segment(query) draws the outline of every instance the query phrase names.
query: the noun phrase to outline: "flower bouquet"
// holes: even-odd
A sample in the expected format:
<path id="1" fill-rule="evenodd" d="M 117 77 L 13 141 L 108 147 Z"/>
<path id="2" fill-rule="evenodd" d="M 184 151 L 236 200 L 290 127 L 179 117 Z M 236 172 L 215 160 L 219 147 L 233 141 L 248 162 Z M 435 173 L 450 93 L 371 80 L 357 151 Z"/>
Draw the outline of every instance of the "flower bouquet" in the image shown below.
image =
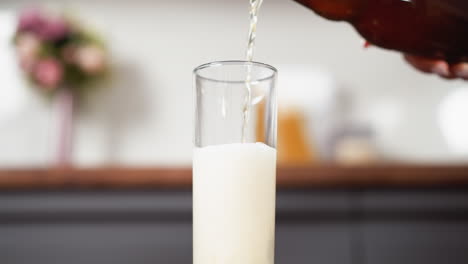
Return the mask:
<path id="1" fill-rule="evenodd" d="M 69 165 L 71 156 L 73 117 L 73 111 L 75 98 L 78 93 L 88 87 L 90 83 L 104 77 L 107 71 L 106 52 L 104 45 L 95 35 L 65 15 L 50 12 L 38 9 L 29 9 L 20 13 L 16 32 L 14 42 L 20 66 L 29 80 L 41 91 L 54 97 L 60 112 L 60 128 L 58 150 L 58 165 Z"/>

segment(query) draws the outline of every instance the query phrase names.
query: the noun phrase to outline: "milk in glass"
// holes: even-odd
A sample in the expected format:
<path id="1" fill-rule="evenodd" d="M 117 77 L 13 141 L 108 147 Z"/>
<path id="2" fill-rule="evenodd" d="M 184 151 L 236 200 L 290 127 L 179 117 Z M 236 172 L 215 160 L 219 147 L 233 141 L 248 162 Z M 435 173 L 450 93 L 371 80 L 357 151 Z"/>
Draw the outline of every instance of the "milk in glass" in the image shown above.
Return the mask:
<path id="1" fill-rule="evenodd" d="M 236 143 L 198 148 L 194 149 L 193 169 L 193 264 L 273 264 L 274 260 L 275 201 L 276 169 L 276 150 L 262 143 Z"/>

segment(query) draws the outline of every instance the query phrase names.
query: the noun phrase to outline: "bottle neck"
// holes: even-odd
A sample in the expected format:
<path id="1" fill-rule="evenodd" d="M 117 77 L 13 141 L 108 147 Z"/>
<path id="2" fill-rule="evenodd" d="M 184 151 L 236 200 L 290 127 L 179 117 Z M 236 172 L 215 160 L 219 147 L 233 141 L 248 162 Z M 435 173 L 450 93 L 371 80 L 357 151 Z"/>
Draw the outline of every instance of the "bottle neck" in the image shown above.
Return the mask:
<path id="1" fill-rule="evenodd" d="M 297 2 L 312 10 L 321 16 L 331 20 L 350 20 L 354 18 L 362 9 L 362 7 L 365 7 L 367 0 L 294 0 Z"/>

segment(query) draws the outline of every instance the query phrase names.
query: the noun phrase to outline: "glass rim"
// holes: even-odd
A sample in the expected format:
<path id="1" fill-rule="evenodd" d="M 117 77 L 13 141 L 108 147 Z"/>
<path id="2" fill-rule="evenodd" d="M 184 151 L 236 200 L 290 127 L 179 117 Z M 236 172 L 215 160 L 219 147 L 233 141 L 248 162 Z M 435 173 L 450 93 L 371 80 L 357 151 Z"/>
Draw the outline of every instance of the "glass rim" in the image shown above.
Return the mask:
<path id="1" fill-rule="evenodd" d="M 235 84 L 245 83 L 245 80 L 224 80 L 213 78 L 206 77 L 200 74 L 200 71 L 207 68 L 227 66 L 228 65 L 236 65 L 240 66 L 249 65 L 257 67 L 264 68 L 268 69 L 272 71 L 267 77 L 252 80 L 250 83 L 256 83 L 264 81 L 271 79 L 275 77 L 278 71 L 275 67 L 265 63 L 253 61 L 237 60 L 228 60 L 224 61 L 216 61 L 203 64 L 197 67 L 193 70 L 193 74 L 198 78 L 208 81 L 222 83 L 237 83 Z"/>

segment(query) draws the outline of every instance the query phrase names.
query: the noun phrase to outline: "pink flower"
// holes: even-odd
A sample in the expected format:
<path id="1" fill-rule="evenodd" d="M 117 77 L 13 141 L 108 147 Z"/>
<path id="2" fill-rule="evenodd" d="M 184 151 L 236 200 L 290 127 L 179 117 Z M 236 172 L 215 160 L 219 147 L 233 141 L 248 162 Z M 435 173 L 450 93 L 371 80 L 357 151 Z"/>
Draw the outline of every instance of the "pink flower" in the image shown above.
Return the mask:
<path id="1" fill-rule="evenodd" d="M 33 34 L 29 33 L 23 33 L 18 36 L 16 46 L 16 50 L 22 67 L 25 71 L 30 72 L 34 64 L 37 60 L 37 57 L 39 53 L 41 44 L 39 40 Z"/>
<path id="2" fill-rule="evenodd" d="M 63 17 L 59 16 L 49 16 L 45 21 L 43 25 L 39 28 L 37 32 L 38 34 L 41 38 L 42 39 L 46 41 L 58 41 L 64 39 L 68 36 L 71 31 L 70 27 L 67 22 Z"/>
<path id="3" fill-rule="evenodd" d="M 37 82 L 49 90 L 56 88 L 59 85 L 63 78 L 63 69 L 61 63 L 57 60 L 52 58 L 48 58 L 38 62 L 35 68 L 34 76 Z"/>
<path id="4" fill-rule="evenodd" d="M 34 33 L 42 39 L 42 40 L 55 42 L 64 39 L 69 35 L 71 31 L 70 26 L 66 20 L 61 16 L 56 14 L 50 13 L 43 13 L 38 9 L 27 9 L 20 14 L 18 28 L 18 33 L 27 32 Z"/>
<path id="5" fill-rule="evenodd" d="M 29 73 L 33 72 L 35 67 L 37 63 L 37 61 L 35 59 L 31 58 L 20 58 L 20 66 L 25 72 Z"/>
<path id="6" fill-rule="evenodd" d="M 105 69 L 105 55 L 102 49 L 94 45 L 88 45 L 78 48 L 75 59 L 78 66 L 85 72 L 89 74 L 97 74 L 103 72 Z"/>
<path id="7" fill-rule="evenodd" d="M 42 14 L 39 9 L 35 8 L 25 10 L 19 14 L 18 32 L 32 32 L 36 33 L 38 29 L 42 27 L 45 22 L 45 20 Z"/>

